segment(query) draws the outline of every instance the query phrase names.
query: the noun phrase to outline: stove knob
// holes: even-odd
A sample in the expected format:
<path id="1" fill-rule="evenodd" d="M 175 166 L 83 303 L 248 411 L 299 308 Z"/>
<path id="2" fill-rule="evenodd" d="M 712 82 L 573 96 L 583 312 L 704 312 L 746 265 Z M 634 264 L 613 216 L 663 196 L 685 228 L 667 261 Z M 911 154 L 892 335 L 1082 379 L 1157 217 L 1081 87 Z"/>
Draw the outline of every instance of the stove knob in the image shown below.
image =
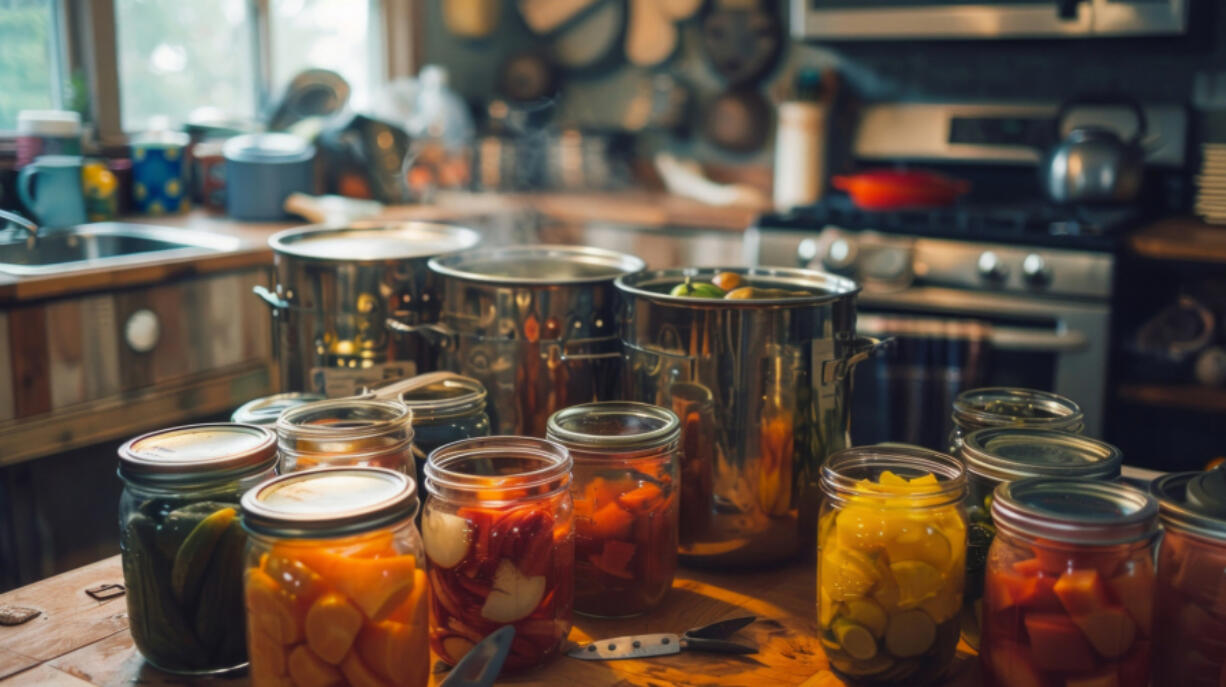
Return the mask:
<path id="1" fill-rule="evenodd" d="M 811 238 L 807 238 L 802 240 L 797 249 L 797 259 L 798 267 L 805 268 L 811 266 L 818 255 L 820 249 L 817 241 Z"/>
<path id="2" fill-rule="evenodd" d="M 845 270 L 854 265 L 857 259 L 857 250 L 855 244 L 845 238 L 838 238 L 831 241 L 823 258 L 823 264 L 830 270 Z"/>
<path id="3" fill-rule="evenodd" d="M 1007 268 L 996 253 L 992 251 L 985 251 L 980 255 L 977 266 L 980 276 L 986 280 L 996 282 L 1003 282 L 1007 278 L 1008 272 Z"/>
<path id="4" fill-rule="evenodd" d="M 1025 280 L 1029 285 L 1038 287 L 1047 285 L 1051 280 L 1051 271 L 1043 257 L 1035 252 L 1026 256 L 1022 264 L 1022 269 Z"/>

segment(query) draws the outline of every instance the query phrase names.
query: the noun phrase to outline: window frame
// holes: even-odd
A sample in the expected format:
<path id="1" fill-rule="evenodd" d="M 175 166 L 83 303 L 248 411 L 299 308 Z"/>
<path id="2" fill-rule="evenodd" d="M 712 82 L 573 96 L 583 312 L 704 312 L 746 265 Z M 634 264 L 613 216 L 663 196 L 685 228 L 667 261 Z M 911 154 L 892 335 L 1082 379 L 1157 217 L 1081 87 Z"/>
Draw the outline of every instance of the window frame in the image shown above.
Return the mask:
<path id="1" fill-rule="evenodd" d="M 98 141 L 104 148 L 124 145 L 128 138 L 122 126 L 114 0 L 58 0 L 58 27 L 61 38 L 60 88 L 55 102 L 62 102 L 64 84 L 74 70 L 84 68 L 90 95 L 90 107 Z M 372 20 L 380 22 L 381 73 L 385 82 L 415 74 L 420 63 L 420 45 L 417 32 L 422 16 L 421 0 L 367 0 L 378 5 L 378 12 L 372 13 Z M 266 109 L 276 94 L 272 92 L 270 5 L 270 0 L 247 0 L 249 14 L 255 30 L 251 32 L 255 57 L 256 87 L 255 101 L 261 110 Z"/>

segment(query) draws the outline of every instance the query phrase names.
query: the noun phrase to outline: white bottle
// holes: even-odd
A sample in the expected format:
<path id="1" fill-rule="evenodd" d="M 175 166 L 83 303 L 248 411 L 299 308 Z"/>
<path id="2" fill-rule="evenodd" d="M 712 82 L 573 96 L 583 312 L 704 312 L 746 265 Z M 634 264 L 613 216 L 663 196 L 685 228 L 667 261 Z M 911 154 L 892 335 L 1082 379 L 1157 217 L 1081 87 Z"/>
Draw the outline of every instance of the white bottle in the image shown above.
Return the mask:
<path id="1" fill-rule="evenodd" d="M 825 181 L 825 163 L 824 134 L 826 126 L 827 108 L 825 104 L 817 102 L 797 101 L 779 103 L 778 108 L 778 123 L 776 128 L 773 197 L 775 209 L 786 210 L 797 206 L 814 204 L 821 198 Z"/>

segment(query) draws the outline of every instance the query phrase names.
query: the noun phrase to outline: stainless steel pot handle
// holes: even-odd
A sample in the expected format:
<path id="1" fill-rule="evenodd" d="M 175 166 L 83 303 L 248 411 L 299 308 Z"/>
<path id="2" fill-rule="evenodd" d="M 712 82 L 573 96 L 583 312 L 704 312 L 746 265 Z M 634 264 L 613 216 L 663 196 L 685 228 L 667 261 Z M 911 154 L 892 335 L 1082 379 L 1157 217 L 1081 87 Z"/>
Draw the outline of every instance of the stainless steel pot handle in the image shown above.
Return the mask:
<path id="1" fill-rule="evenodd" d="M 860 335 L 855 338 L 851 354 L 844 358 L 826 362 L 823 367 L 822 378 L 823 383 L 833 383 L 846 377 L 857 364 L 884 351 L 893 344 L 894 338 L 879 339 L 874 337 Z"/>
<path id="2" fill-rule="evenodd" d="M 281 298 L 261 285 L 257 285 L 252 288 L 254 293 L 274 309 L 282 310 L 291 308 L 289 302 Z"/>
<path id="3" fill-rule="evenodd" d="M 622 354 L 621 350 L 614 351 L 601 353 L 566 353 L 568 347 L 603 343 L 609 341 L 620 341 L 619 337 L 595 337 L 580 339 L 563 338 L 554 344 L 558 349 L 558 361 L 563 362 L 586 360 L 594 360 L 620 358 Z M 543 351 L 542 356 L 548 357 L 548 353 Z"/>
<path id="4" fill-rule="evenodd" d="M 445 349 L 451 347 L 458 335 L 456 331 L 444 325 L 434 323 L 413 325 L 406 324 L 393 317 L 388 317 L 385 321 L 387 327 L 391 330 L 401 334 L 408 334 L 413 333 L 420 334 L 431 343 Z"/>

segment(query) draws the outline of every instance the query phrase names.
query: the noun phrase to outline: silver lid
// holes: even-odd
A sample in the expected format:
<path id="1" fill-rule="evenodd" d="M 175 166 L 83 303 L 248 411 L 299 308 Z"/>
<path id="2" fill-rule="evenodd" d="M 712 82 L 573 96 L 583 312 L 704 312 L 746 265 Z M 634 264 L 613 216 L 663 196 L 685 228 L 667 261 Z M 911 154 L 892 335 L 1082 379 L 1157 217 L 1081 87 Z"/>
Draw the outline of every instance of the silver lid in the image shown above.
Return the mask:
<path id="1" fill-rule="evenodd" d="M 1082 409 L 1072 400 L 1058 394 L 1034 389 L 1003 387 L 987 387 L 962 391 L 953 402 L 953 419 L 961 428 L 974 428 L 1008 426 L 1023 426 L 1044 429 L 1079 429 L 1084 417 Z"/>
<path id="2" fill-rule="evenodd" d="M 277 459 L 276 435 L 267 429 L 250 425 L 222 423 L 206 423 L 158 430 L 133 438 L 122 445 L 118 451 L 120 460 L 119 475 L 127 481 L 164 484 L 232 479 L 269 468 Z"/>
<path id="3" fill-rule="evenodd" d="M 1213 470 L 1167 474 L 1151 483 L 1151 493 L 1159 499 L 1160 517 L 1167 526 L 1176 526 L 1192 530 L 1203 535 L 1226 540 L 1226 468 L 1219 467 Z"/>
<path id="4" fill-rule="evenodd" d="M 1118 483 L 1087 480 L 1036 477 L 1000 484 L 994 491 L 992 503 L 993 522 L 999 529 L 1013 534 L 1071 544 L 1109 546 L 1144 540 L 1157 532 L 1158 505 L 1155 499 L 1142 491 Z"/>
<path id="5" fill-rule="evenodd" d="M 970 473 L 998 481 L 1009 481 L 1037 476 L 1100 479 L 1108 480 L 1117 478 L 1121 472 L 1122 454 L 1118 448 L 1099 440 L 1063 432 L 1014 427 L 995 427 L 975 431 L 965 436 L 960 452 Z"/>
<path id="6" fill-rule="evenodd" d="M 231 421 L 237 423 L 260 425 L 273 425 L 284 410 L 301 405 L 325 399 L 326 397 L 320 394 L 305 392 L 286 392 L 252 400 L 244 404 L 234 411 L 231 417 Z"/>
<path id="7" fill-rule="evenodd" d="M 610 281 L 621 275 L 645 269 L 645 263 L 637 257 L 603 249 L 560 245 L 522 245 L 470 251 L 431 259 L 429 263 L 430 269 L 447 277 L 469 281 L 517 285 L 548 285 Z"/>
<path id="8" fill-rule="evenodd" d="M 269 245 L 276 252 L 306 259 L 328 262 L 382 262 L 390 260 L 422 259 L 471 248 L 481 239 L 477 232 L 463 227 L 435 223 L 417 222 L 356 222 L 346 227 L 311 226 L 279 232 L 269 237 Z"/>
<path id="9" fill-rule="evenodd" d="M 282 537 L 320 538 L 350 535 L 389 526 L 414 516 L 418 504 L 415 481 L 410 477 L 388 469 L 368 467 L 339 467 L 319 469 L 289 474 L 270 480 L 247 492 L 241 500 L 245 527 L 253 533 Z"/>
<path id="10" fill-rule="evenodd" d="M 235 136 L 227 139 L 223 145 L 224 159 L 238 162 L 271 163 L 278 163 L 282 164 L 306 161 L 314 157 L 315 149 L 307 140 L 294 134 L 270 132 Z"/>
<path id="11" fill-rule="evenodd" d="M 705 267 L 701 268 L 674 268 L 648 271 L 620 277 L 614 282 L 620 291 L 655 301 L 693 307 L 732 308 L 751 308 L 769 306 L 808 306 L 858 294 L 860 287 L 853 281 L 844 277 L 814 270 L 773 267 Z M 739 299 L 707 298 L 671 295 L 669 291 L 686 280 L 708 281 L 720 272 L 731 272 L 741 275 L 751 286 L 808 292 L 806 296 L 799 295 L 782 298 Z"/>
<path id="12" fill-rule="evenodd" d="M 548 418 L 546 438 L 560 443 L 570 448 L 588 450 L 610 449 L 620 451 L 632 451 L 656 448 L 677 441 L 680 433 L 680 422 L 674 411 L 658 406 L 636 402 L 615 401 L 587 403 L 569 407 L 555 412 Z"/>

